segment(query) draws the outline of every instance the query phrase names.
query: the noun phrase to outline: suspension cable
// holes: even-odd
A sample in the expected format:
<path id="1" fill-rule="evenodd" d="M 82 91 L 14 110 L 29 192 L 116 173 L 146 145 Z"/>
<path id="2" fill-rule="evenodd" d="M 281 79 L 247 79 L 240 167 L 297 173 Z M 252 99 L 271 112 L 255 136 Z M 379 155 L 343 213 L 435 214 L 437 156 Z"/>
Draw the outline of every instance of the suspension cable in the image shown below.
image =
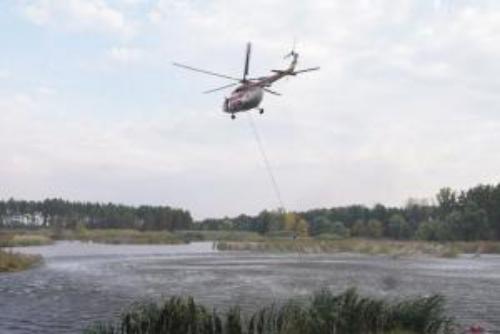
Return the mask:
<path id="1" fill-rule="evenodd" d="M 252 129 L 261 155 L 266 168 L 277 199 L 281 209 L 286 213 L 286 209 L 283 203 L 280 190 L 276 179 L 274 175 L 272 167 L 268 158 L 265 150 L 264 145 L 259 134 L 257 127 L 250 112 L 248 112 L 248 118 L 250 126 Z M 297 242 L 295 235 L 293 241 L 297 251 L 298 257 L 298 261 L 301 262 L 302 260 L 302 252 Z"/>
<path id="2" fill-rule="evenodd" d="M 248 118 L 250 126 L 252 129 L 261 155 L 266 168 L 272 185 L 278 202 L 281 210 L 285 210 L 285 208 L 282 199 L 280 190 L 272 169 L 272 167 L 265 151 L 264 145 L 259 134 L 259 132 L 250 112 L 248 112 Z"/>

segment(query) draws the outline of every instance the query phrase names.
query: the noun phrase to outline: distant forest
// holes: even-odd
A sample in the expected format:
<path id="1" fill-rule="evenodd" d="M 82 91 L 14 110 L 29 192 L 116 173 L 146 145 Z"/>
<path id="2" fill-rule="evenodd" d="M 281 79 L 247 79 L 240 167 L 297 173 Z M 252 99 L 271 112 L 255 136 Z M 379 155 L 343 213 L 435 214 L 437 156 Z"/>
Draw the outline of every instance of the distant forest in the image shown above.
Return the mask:
<path id="1" fill-rule="evenodd" d="M 500 184 L 496 185 L 480 185 L 465 191 L 455 191 L 449 188 L 441 189 L 433 201 L 409 199 L 404 207 L 388 207 L 378 204 L 373 207 L 355 205 L 325 209 L 316 209 L 303 212 L 281 214 L 277 212 L 264 211 L 256 216 L 241 215 L 235 218 L 213 219 L 207 219 L 197 224 L 200 228 L 208 230 L 238 230 L 253 231 L 263 234 L 279 234 L 279 231 L 289 230 L 299 235 L 308 235 L 317 237 L 328 236 L 343 238 L 349 237 L 372 238 L 382 238 L 402 240 L 416 239 L 433 241 L 460 240 L 466 241 L 479 240 L 500 240 Z"/>
<path id="2" fill-rule="evenodd" d="M 272 237 L 296 235 L 323 238 L 345 238 L 349 237 L 370 238 L 384 238 L 402 240 L 415 239 L 435 241 L 456 240 L 500 240 L 500 184 L 496 185 L 480 185 L 464 191 L 456 191 L 449 188 L 441 189 L 433 201 L 409 199 L 404 207 L 387 207 L 380 204 L 370 207 L 359 205 L 310 210 L 302 212 L 263 211 L 256 216 L 242 215 L 231 218 L 210 219 L 194 222 L 188 211 L 162 206 L 143 206 L 135 207 L 122 205 L 72 202 L 56 199 L 49 199 L 41 202 L 17 200 L 0 201 L 0 227 L 9 228 L 30 226 L 34 228 L 44 227 L 51 228 L 130 228 L 144 230 L 212 230 L 249 231 Z"/>
<path id="3" fill-rule="evenodd" d="M 107 204 L 78 202 L 72 202 L 59 199 L 47 199 L 43 201 L 28 201 L 11 199 L 7 201 L 0 201 L 0 227 L 14 228 L 25 227 L 37 228 L 41 227 L 74 229 L 79 227 L 92 228 L 118 228 L 148 230 L 186 230 L 192 227 L 193 221 L 190 213 L 184 210 L 171 208 L 167 206 L 142 206 L 136 207 L 109 203 Z"/>

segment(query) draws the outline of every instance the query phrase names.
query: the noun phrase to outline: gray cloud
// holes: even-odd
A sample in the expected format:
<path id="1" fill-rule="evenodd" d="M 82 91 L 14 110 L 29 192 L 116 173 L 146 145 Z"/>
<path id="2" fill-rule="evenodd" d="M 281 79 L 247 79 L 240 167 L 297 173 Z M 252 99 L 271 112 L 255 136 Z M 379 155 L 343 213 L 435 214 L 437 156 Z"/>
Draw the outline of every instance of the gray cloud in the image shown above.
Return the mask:
<path id="1" fill-rule="evenodd" d="M 245 114 L 233 123 L 219 111 L 222 97 L 197 95 L 199 91 L 218 85 L 219 81 L 170 68 L 167 60 L 176 60 L 235 74 L 241 71 L 242 47 L 247 39 L 255 42 L 251 71 L 259 76 L 271 68 L 284 66 L 282 58 L 296 35 L 303 66 L 322 65 L 322 71 L 278 83 L 275 88 L 285 97 L 265 96 L 266 115 L 254 117 L 262 135 L 288 208 L 297 209 L 353 203 L 373 203 L 402 204 L 409 197 L 429 197 L 443 186 L 462 188 L 482 182 L 498 182 L 500 159 L 497 153 L 500 129 L 498 86 L 500 39 L 500 5 L 491 1 L 337 1 L 294 2 L 278 1 L 226 2 L 160 1 L 147 7 L 134 38 L 115 47 L 117 57 L 129 61 L 125 50 L 140 50 L 149 56 L 144 60 L 137 56 L 128 64 L 147 73 L 158 71 L 165 76 L 165 99 L 150 114 L 133 109 L 123 116 L 95 117 L 95 113 L 62 114 L 64 93 L 50 95 L 37 93 L 1 97 L 0 150 L 4 153 L 0 173 L 3 186 L 0 195 L 26 197 L 60 196 L 81 199 L 146 203 L 167 203 L 191 209 L 197 217 L 256 212 L 277 205 Z M 153 43 L 142 43 L 145 36 L 155 38 Z M 140 97 L 123 96 L 131 101 Z M 104 114 L 106 107 L 98 105 Z"/>

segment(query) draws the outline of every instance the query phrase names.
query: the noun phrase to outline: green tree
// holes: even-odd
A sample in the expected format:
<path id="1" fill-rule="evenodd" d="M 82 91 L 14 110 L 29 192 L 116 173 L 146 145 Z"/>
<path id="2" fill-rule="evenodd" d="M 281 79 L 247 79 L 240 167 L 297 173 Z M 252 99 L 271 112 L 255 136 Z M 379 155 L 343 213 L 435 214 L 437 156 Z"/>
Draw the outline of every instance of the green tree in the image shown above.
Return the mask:
<path id="1" fill-rule="evenodd" d="M 449 188 L 442 188 L 439 192 L 436 197 L 439 206 L 439 210 L 442 216 L 443 216 L 452 212 L 451 211 L 457 208 L 457 197 L 456 192 L 452 190 Z"/>
<path id="2" fill-rule="evenodd" d="M 479 208 L 477 204 L 472 202 L 467 204 L 458 215 L 455 210 L 453 217 L 450 217 L 450 221 L 453 225 L 453 230 L 455 239 L 460 240 L 470 241 L 472 240 L 489 239 L 491 235 L 488 222 L 488 218 L 485 210 Z"/>
<path id="3" fill-rule="evenodd" d="M 269 211 L 265 210 L 264 210 L 257 216 L 256 220 L 257 226 L 258 226 L 257 231 L 262 234 L 265 234 L 269 232 L 272 225 L 272 221 L 273 219 L 272 215 Z"/>
<path id="4" fill-rule="evenodd" d="M 312 220 L 311 227 L 311 235 L 317 235 L 326 233 L 330 233 L 330 231 L 332 223 L 330 219 L 326 216 L 325 215 L 321 215 L 321 216 L 316 217 Z"/>
<path id="5" fill-rule="evenodd" d="M 411 230 L 409 225 L 404 217 L 400 214 L 393 214 L 389 219 L 387 230 L 387 236 L 396 239 L 409 239 L 411 236 Z"/>
<path id="6" fill-rule="evenodd" d="M 446 239 L 446 235 L 445 235 L 443 227 L 444 227 L 444 223 L 439 221 L 433 220 L 428 220 L 420 223 L 414 237 L 420 240 L 433 241 L 437 241 Z"/>
<path id="7" fill-rule="evenodd" d="M 351 235 L 357 237 L 364 237 L 368 235 L 367 228 L 365 221 L 358 219 L 353 225 L 351 229 Z"/>
<path id="8" fill-rule="evenodd" d="M 382 223 L 378 220 L 374 219 L 370 219 L 367 224 L 367 236 L 373 238 L 381 238 L 383 234 L 383 227 Z"/>
<path id="9" fill-rule="evenodd" d="M 337 222 L 333 222 L 329 233 L 331 233 L 337 236 L 344 238 L 346 238 L 350 236 L 350 232 L 348 228 L 345 227 L 344 223 L 343 223 L 339 221 L 335 221 Z"/>

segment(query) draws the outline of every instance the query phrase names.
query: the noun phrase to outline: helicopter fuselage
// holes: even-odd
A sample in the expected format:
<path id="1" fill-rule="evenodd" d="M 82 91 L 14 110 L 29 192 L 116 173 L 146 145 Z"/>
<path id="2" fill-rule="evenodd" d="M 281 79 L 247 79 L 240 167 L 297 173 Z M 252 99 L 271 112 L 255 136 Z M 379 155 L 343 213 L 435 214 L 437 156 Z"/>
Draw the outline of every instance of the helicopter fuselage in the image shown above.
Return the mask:
<path id="1" fill-rule="evenodd" d="M 224 100 L 223 111 L 234 115 L 236 113 L 250 110 L 258 107 L 262 100 L 266 87 L 270 87 L 275 82 L 289 75 L 294 75 L 294 70 L 297 62 L 298 54 L 292 53 L 293 59 L 289 67 L 285 70 L 275 70 L 273 75 L 264 77 L 254 80 L 248 81 L 239 86 L 231 93 L 230 97 Z"/>
<path id="2" fill-rule="evenodd" d="M 319 67 L 308 68 L 297 71 L 295 69 L 299 55 L 293 49 L 285 58 L 293 57 L 290 65 L 285 70 L 271 70 L 272 74 L 267 76 L 256 78 L 248 78 L 251 47 L 250 43 L 247 44 L 245 63 L 242 79 L 236 77 L 218 73 L 178 63 L 174 63 L 175 66 L 201 73 L 231 80 L 236 82 L 203 92 L 210 93 L 238 85 L 236 89 L 229 96 L 225 98 L 222 108 L 224 112 L 231 114 L 231 118 L 235 120 L 235 114 L 253 109 L 258 109 L 261 114 L 264 113 L 264 108 L 259 106 L 263 98 L 264 92 L 279 96 L 282 95 L 269 88 L 277 81 L 288 76 L 294 76 L 301 73 L 318 70 Z"/>
<path id="3" fill-rule="evenodd" d="M 263 98 L 263 88 L 257 85 L 250 85 L 244 84 L 235 89 L 231 94 L 230 97 L 226 98 L 223 105 L 223 111 L 232 114 L 245 111 L 252 109 L 257 108 L 261 102 Z"/>

